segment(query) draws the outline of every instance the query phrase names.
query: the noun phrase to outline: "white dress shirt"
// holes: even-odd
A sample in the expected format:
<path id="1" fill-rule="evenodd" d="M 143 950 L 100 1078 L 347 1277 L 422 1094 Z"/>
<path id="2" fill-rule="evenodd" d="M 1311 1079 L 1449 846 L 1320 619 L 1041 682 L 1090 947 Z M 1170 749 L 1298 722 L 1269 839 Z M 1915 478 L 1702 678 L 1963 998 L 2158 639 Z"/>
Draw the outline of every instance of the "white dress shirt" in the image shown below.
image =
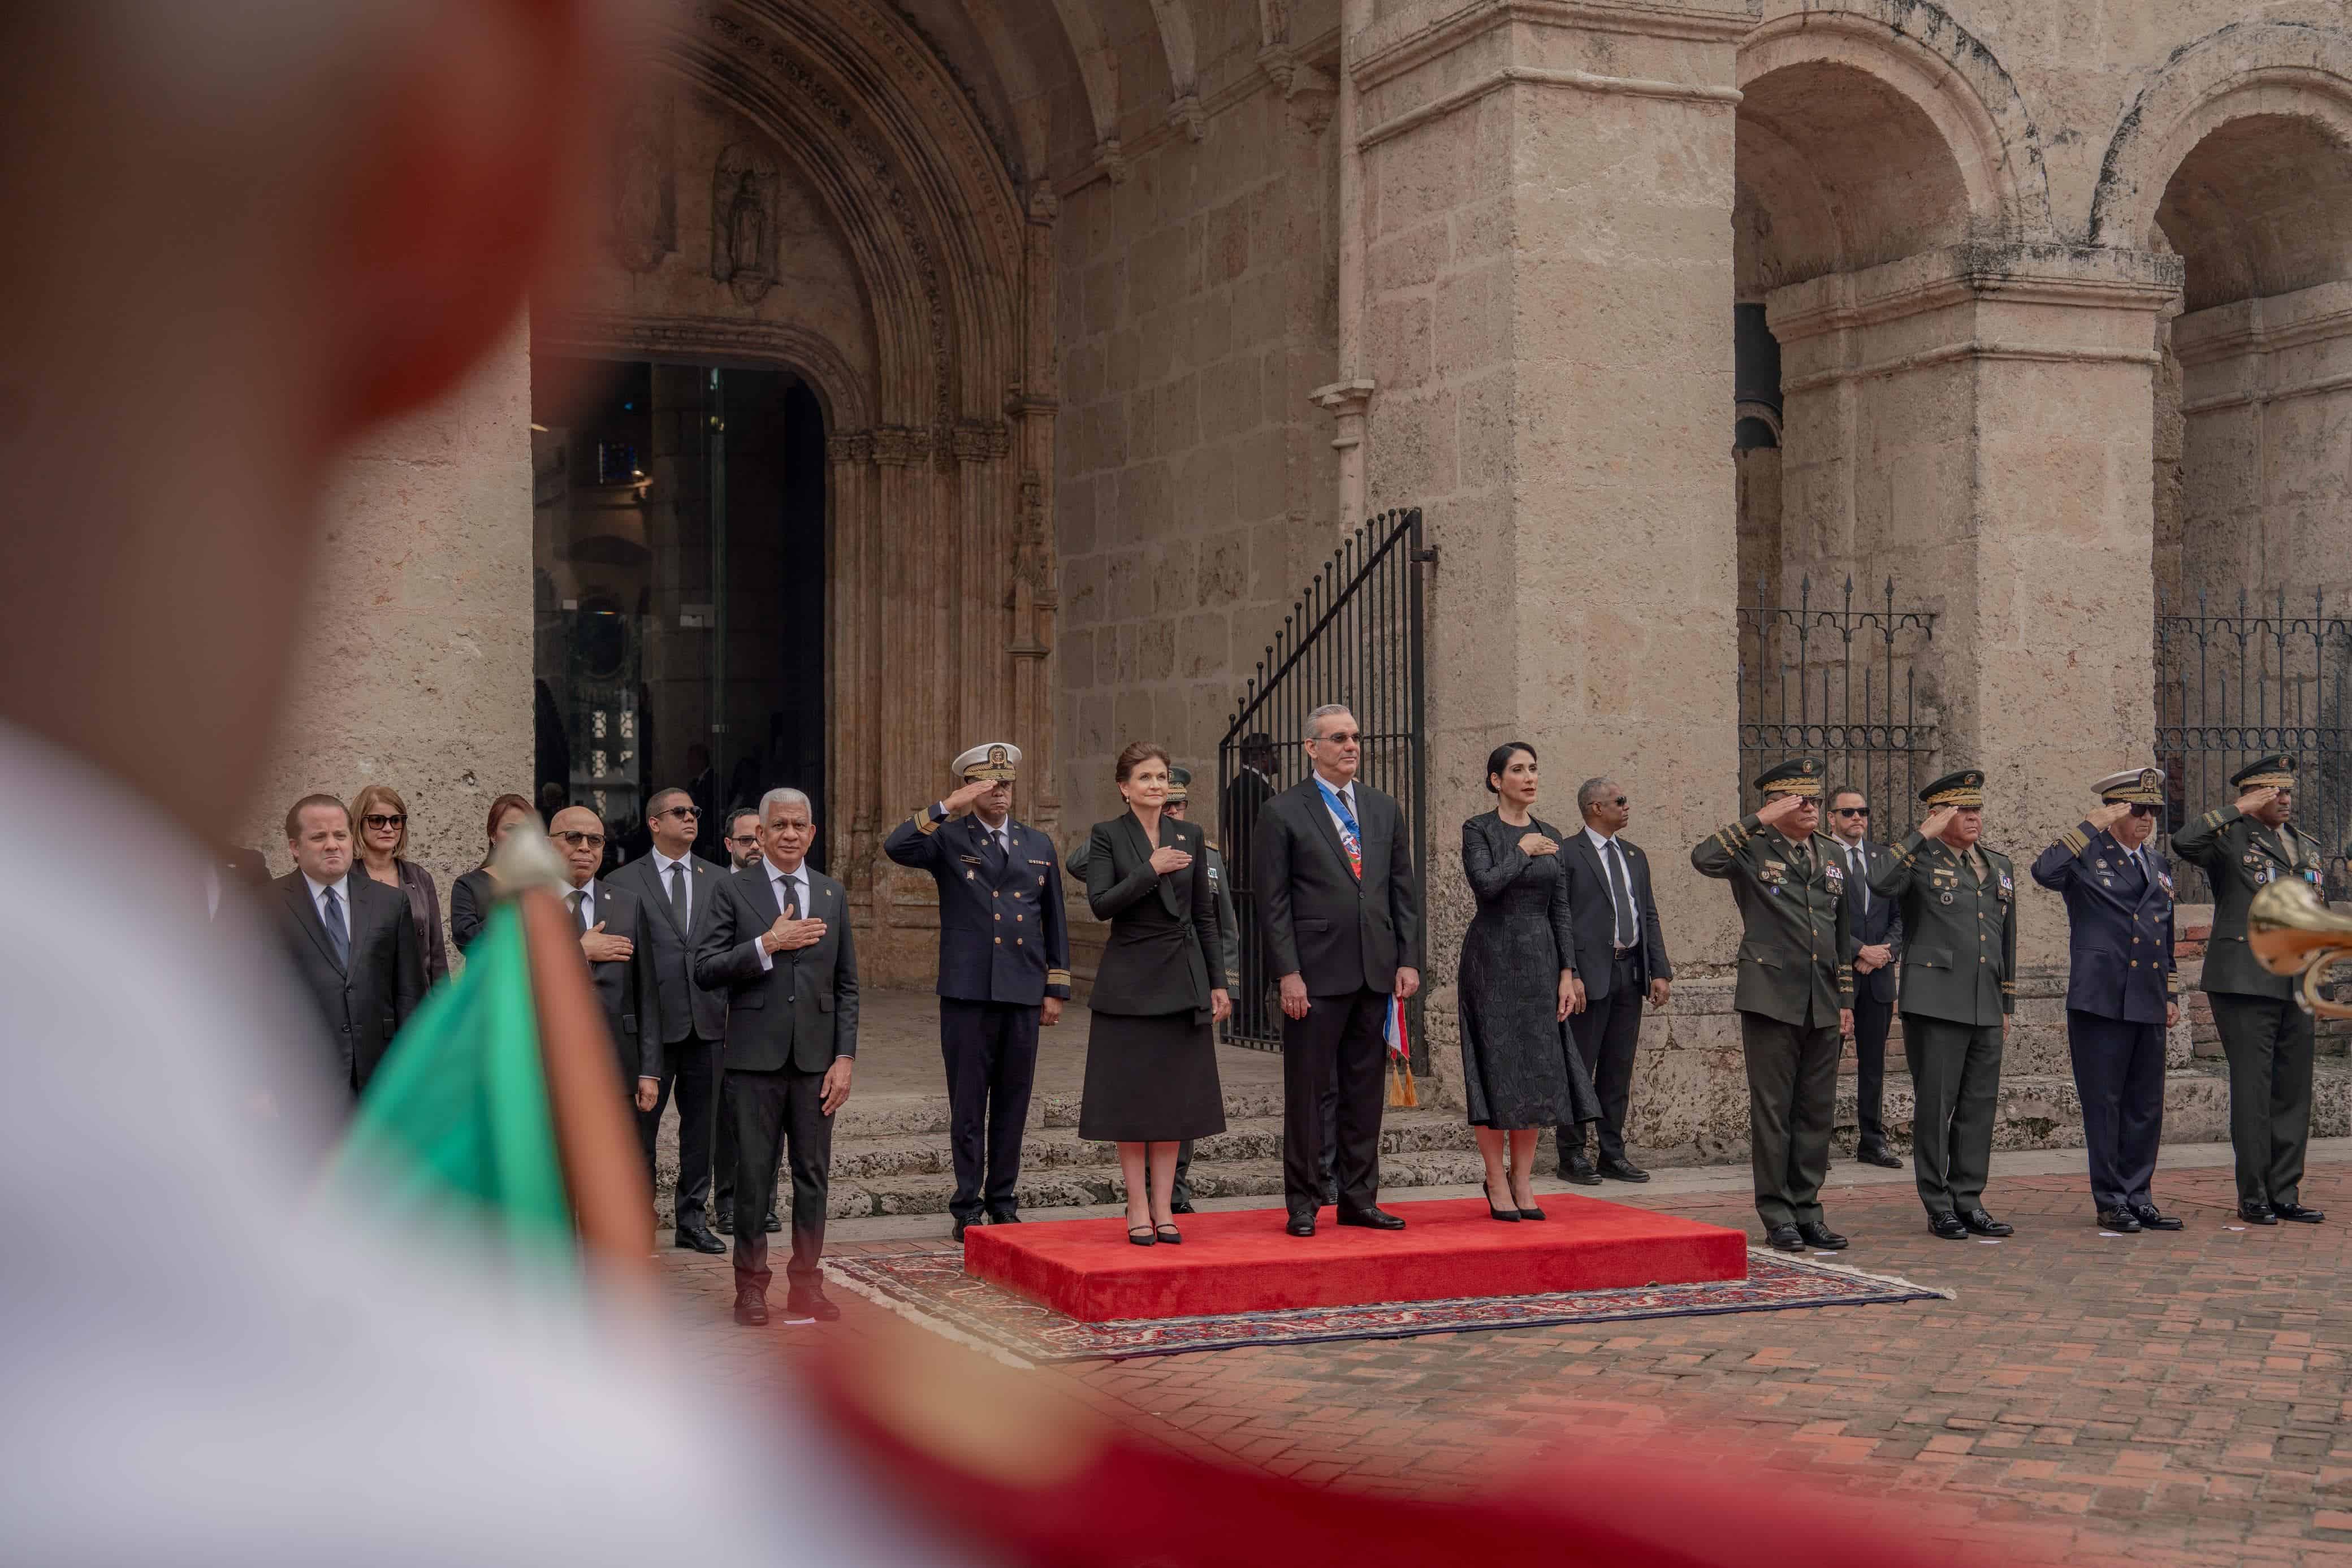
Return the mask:
<path id="1" fill-rule="evenodd" d="M 1604 885 L 1612 915 L 1612 941 L 1621 949 L 1640 944 L 1641 906 L 1631 873 L 1631 861 L 1620 845 L 1612 850 L 1615 835 L 1603 835 L 1588 825 L 1583 830 L 1601 863 Z M 1622 923 L 1616 916 L 1614 883 L 1611 872 L 1612 852 L 1616 857 L 1625 882 L 1628 904 L 1633 915 L 1634 929 L 1629 932 L 1622 928 Z"/>
<path id="2" fill-rule="evenodd" d="M 771 887 L 780 913 L 789 905 L 797 911 L 797 918 L 810 918 L 809 889 L 805 862 L 791 873 L 782 872 L 771 862 L 763 860 L 761 863 L 771 883 Z M 774 956 L 755 937 L 754 947 L 763 972 L 772 968 Z"/>
<path id="3" fill-rule="evenodd" d="M 665 902 L 669 898 L 671 869 L 678 867 L 682 878 L 685 922 L 690 931 L 692 924 L 694 890 L 694 870 L 689 851 L 688 856 L 672 859 L 656 848 L 651 853 L 656 864 L 656 881 Z"/>
<path id="4" fill-rule="evenodd" d="M 304 873 L 304 880 L 310 890 L 315 910 L 324 925 L 328 919 L 328 907 L 324 894 L 331 887 L 336 894 L 337 918 L 341 927 L 346 951 L 350 945 L 351 928 L 349 874 L 331 883 L 321 883 Z"/>
<path id="5" fill-rule="evenodd" d="M 1349 814 L 1356 818 L 1360 852 L 1360 814 L 1358 810 L 1353 794 L 1353 780 L 1335 787 L 1318 774 L 1316 780 L 1325 808 L 1344 841 L 1349 829 L 1338 811 L 1331 810 L 1331 796 L 1335 794 Z"/>

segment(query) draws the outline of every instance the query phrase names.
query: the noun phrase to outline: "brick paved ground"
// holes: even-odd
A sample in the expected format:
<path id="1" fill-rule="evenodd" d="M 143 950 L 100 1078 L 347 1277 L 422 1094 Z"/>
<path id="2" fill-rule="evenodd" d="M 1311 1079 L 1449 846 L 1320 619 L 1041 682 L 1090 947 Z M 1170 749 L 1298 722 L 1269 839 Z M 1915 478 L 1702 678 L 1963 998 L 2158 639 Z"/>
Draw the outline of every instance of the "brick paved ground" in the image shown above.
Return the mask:
<path id="1" fill-rule="evenodd" d="M 1725 1455 L 1760 1461 L 1825 1495 L 1898 1503 L 1929 1534 L 2045 1559 L 2117 1563 L 2352 1563 L 2352 1165 L 2315 1167 L 2305 1200 L 2337 1211 L 2328 1226 L 2234 1230 L 2227 1169 L 2167 1170 L 2158 1190 L 2190 1223 L 2183 1233 L 2102 1239 L 2093 1229 L 2078 1176 L 1997 1177 L 1991 1196 L 2021 1233 L 1997 1246 L 1931 1239 L 1908 1188 L 1886 1185 L 1842 1195 L 1830 1218 L 1856 1240 L 1845 1261 L 1958 1291 L 1953 1301 L 1748 1314 L 1344 1344 L 1238 1350 L 1034 1372 L 1137 1431 L 1275 1470 L 1372 1490 L 1448 1493 L 1516 1469 L 1551 1443 L 1704 1466 Z M 725 1261 L 672 1253 L 667 1265 L 694 1351 L 741 1383 L 835 1333 L 870 1332 L 880 1310 L 836 1290 L 845 1316 L 829 1329 L 739 1330 L 728 1323 Z M 1676 1194 L 1650 1199 L 1675 1211 L 1752 1229 L 1752 1213 L 1738 1196 Z"/>

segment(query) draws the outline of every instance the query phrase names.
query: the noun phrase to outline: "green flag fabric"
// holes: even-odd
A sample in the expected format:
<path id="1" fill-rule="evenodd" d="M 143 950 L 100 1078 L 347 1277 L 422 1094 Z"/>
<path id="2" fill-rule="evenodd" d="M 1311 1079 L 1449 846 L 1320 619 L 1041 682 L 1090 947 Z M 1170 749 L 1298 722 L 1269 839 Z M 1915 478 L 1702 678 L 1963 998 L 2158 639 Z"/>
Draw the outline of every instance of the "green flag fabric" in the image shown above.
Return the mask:
<path id="1" fill-rule="evenodd" d="M 333 1176 L 361 1201 L 396 1220 L 469 1219 L 504 1239 L 510 1250 L 530 1254 L 573 1254 L 574 1226 L 559 1156 L 541 1054 L 520 911 L 510 901 L 495 908 L 468 952 L 462 974 L 430 995 L 396 1038 L 362 1096 Z"/>

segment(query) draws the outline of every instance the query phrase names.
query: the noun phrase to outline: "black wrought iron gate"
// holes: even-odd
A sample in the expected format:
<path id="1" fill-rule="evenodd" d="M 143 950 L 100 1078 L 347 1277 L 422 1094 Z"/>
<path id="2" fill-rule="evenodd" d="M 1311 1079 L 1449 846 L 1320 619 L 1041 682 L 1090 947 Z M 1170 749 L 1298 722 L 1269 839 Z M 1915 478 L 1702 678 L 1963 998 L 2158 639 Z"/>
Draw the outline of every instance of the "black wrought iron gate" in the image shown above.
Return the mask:
<path id="1" fill-rule="evenodd" d="M 1856 606 L 1853 582 L 1848 577 L 1838 604 L 1814 603 L 1807 577 L 1793 605 L 1772 602 L 1760 579 L 1752 603 L 1738 606 L 1739 797 L 1752 810 L 1759 799 L 1748 781 L 1774 762 L 1802 755 L 1823 758 L 1831 789 L 1851 785 L 1863 790 L 1877 808 L 1872 836 L 1882 838 L 1913 821 L 1912 802 L 1937 745 L 1937 726 L 1918 700 L 1918 669 L 1932 639 L 1935 614 L 1920 610 L 1896 610 L 1891 577 L 1878 603 Z"/>
<path id="2" fill-rule="evenodd" d="M 2230 775 L 2266 755 L 2286 754 L 2299 759 L 2293 821 L 2322 845 L 2328 897 L 2349 897 L 2346 858 L 2352 835 L 2352 613 L 2327 614 L 2321 591 L 2314 591 L 2308 614 L 2290 610 L 2285 590 L 2263 602 L 2241 591 L 2234 613 L 2215 613 L 2200 593 L 2193 613 L 2175 613 L 2159 598 L 2157 632 L 2158 761 L 2168 776 L 2167 830 L 2234 799 Z M 2183 902 L 2208 902 L 2211 892 L 2197 867 L 2177 865 Z"/>
<path id="3" fill-rule="evenodd" d="M 1415 874 L 1425 877 L 1428 865 L 1423 734 L 1423 574 L 1436 557 L 1423 543 L 1422 512 L 1416 508 L 1385 513 L 1364 524 L 1316 574 L 1260 661 L 1219 747 L 1219 819 L 1241 933 L 1241 981 L 1226 1038 L 1230 1043 L 1268 1050 L 1280 1048 L 1280 1019 L 1259 926 L 1254 840 L 1257 813 L 1267 799 L 1307 777 L 1304 743 L 1307 715 L 1326 703 L 1346 704 L 1362 733 L 1360 779 L 1396 798 L 1402 809 Z M 1416 1071 L 1426 1066 L 1420 998 L 1407 1005 Z"/>

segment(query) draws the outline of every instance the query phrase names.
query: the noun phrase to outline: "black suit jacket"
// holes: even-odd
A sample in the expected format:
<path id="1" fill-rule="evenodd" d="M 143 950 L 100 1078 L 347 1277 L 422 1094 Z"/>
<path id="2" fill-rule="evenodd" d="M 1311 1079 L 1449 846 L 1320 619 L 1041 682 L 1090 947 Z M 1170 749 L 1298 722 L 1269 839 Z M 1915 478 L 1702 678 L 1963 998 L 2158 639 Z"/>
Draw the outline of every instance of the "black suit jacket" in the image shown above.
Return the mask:
<path id="1" fill-rule="evenodd" d="M 1580 823 L 1561 842 L 1561 858 L 1566 873 L 1575 942 L 1574 965 L 1591 1002 L 1610 995 L 1613 985 L 1615 931 L 1612 891 L 1604 864 Z M 1640 931 L 1637 955 L 1642 983 L 1673 977 L 1657 913 L 1648 859 L 1638 846 L 1620 833 L 1616 841 L 1624 856 L 1629 889 L 1638 914 Z"/>
<path id="2" fill-rule="evenodd" d="M 673 910 L 660 864 L 650 852 L 615 871 L 606 881 L 636 894 L 651 910 L 646 923 L 652 938 L 653 962 L 665 1045 L 681 1044 L 691 1036 L 713 1042 L 724 1037 L 728 1005 L 723 993 L 694 984 L 693 972 L 698 936 L 708 923 L 718 888 L 730 873 L 689 853 L 688 861 L 691 874 L 689 928 L 681 926 Z"/>
<path id="3" fill-rule="evenodd" d="M 626 937 L 633 945 L 633 955 L 626 959 L 590 963 L 592 983 L 604 1012 L 624 1087 L 634 1095 L 639 1077 L 659 1078 L 663 1073 L 662 1029 L 650 929 L 653 917 L 637 894 L 601 874 L 593 880 L 593 896 L 590 925 L 601 924 L 606 935 Z"/>
<path id="4" fill-rule="evenodd" d="M 771 955 L 771 967 L 763 971 L 755 944 L 780 916 L 765 859 L 719 881 L 711 903 L 711 917 L 698 939 L 695 978 L 706 988 L 724 988 L 729 1005 L 723 1062 L 729 1071 L 825 1071 L 836 1056 L 856 1056 L 860 989 L 845 892 L 841 883 L 807 867 L 810 908 L 800 913 L 825 920 L 824 936 L 812 946 Z"/>
<path id="5" fill-rule="evenodd" d="M 493 888 L 489 872 L 483 867 L 457 876 L 452 886 L 448 916 L 450 936 L 460 954 L 466 952 L 478 935 L 493 904 Z"/>
<path id="6" fill-rule="evenodd" d="M 1298 973 L 1310 996 L 1338 996 L 1365 988 L 1389 993 L 1399 967 L 1419 967 L 1418 899 L 1401 809 L 1393 799 L 1358 781 L 1354 789 L 1361 862 L 1361 880 L 1350 872 L 1346 852 L 1318 782 L 1313 777 L 1268 800 L 1254 832 L 1253 862 L 1269 971 L 1276 977 Z"/>
<path id="7" fill-rule="evenodd" d="M 1864 975 L 1857 966 L 1855 982 L 1857 999 L 1890 1004 L 1897 998 L 1896 967 L 1902 957 L 1905 936 L 1899 898 L 1881 897 L 1874 892 L 1868 893 L 1868 909 L 1864 909 L 1864 888 L 1853 888 L 1848 898 L 1853 938 L 1856 947 L 1885 944 L 1891 948 L 1891 962 L 1885 967 Z M 1866 857 L 1866 875 L 1874 880 L 1892 865 L 1894 852 L 1889 846 L 1866 840 L 1858 847 Z M 1847 847 L 1839 840 L 1836 853 L 1843 861 Z"/>
<path id="8" fill-rule="evenodd" d="M 1156 845 L 1149 841 L 1139 822 L 1130 811 L 1094 826 L 1085 854 L 1088 899 L 1094 915 L 1111 923 L 1089 1004 L 1097 1014 L 1163 1015 L 1192 1011 L 1205 1020 L 1212 1004 L 1208 954 L 1217 949 L 1217 890 L 1209 877 L 1204 835 L 1199 825 L 1161 816 Z M 1156 847 L 1178 848 L 1193 856 L 1189 869 L 1162 875 L 1152 871 L 1149 859 Z M 1216 985 L 1223 985 L 1221 961 Z"/>
<path id="9" fill-rule="evenodd" d="M 374 882 L 361 869 L 344 877 L 350 926 L 349 964 L 339 963 L 306 880 L 299 871 L 276 879 L 272 886 L 284 945 L 333 1042 L 335 1071 L 355 1094 L 365 1088 L 396 1032 L 413 1012 L 425 989 L 423 961 L 407 899 L 401 892 Z"/>

